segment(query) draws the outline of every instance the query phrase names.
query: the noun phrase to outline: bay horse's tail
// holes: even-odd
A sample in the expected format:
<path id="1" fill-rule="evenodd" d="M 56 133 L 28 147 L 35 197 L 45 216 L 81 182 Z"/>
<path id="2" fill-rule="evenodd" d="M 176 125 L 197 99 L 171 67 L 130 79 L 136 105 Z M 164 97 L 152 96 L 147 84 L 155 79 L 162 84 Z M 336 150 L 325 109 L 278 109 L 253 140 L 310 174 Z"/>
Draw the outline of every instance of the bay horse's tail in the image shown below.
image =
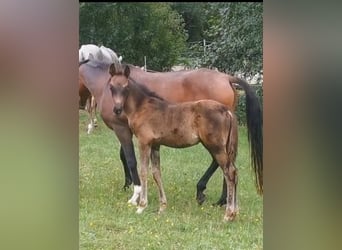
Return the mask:
<path id="1" fill-rule="evenodd" d="M 258 193 L 261 195 L 263 194 L 263 132 L 262 128 L 263 124 L 263 120 L 261 108 L 260 103 L 255 92 L 249 85 L 247 82 L 237 77 L 231 76 L 229 74 L 229 81 L 232 83 L 236 83 L 240 85 L 244 89 L 246 96 L 246 114 L 247 118 L 248 138 L 250 144 L 252 165 L 255 175 L 256 179 L 255 180 Z"/>

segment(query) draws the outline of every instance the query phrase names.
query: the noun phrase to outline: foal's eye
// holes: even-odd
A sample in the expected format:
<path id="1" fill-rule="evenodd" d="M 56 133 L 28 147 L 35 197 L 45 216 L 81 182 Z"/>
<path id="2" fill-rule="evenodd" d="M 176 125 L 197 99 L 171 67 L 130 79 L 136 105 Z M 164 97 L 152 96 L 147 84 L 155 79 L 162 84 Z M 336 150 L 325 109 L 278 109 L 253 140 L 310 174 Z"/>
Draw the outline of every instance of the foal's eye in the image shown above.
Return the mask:
<path id="1" fill-rule="evenodd" d="M 115 93 L 115 89 L 114 86 L 111 85 L 110 88 L 111 92 L 114 93 Z"/>
<path id="2" fill-rule="evenodd" d="M 123 90 L 124 95 L 125 94 L 128 94 L 129 90 L 129 87 L 125 87 Z"/>

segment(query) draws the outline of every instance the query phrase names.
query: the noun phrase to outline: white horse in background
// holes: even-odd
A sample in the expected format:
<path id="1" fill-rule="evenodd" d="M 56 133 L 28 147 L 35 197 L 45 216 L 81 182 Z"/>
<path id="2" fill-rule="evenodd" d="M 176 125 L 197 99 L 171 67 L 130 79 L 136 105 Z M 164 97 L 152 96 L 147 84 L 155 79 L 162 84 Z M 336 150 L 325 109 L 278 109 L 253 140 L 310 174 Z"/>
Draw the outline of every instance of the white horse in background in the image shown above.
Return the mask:
<path id="1" fill-rule="evenodd" d="M 88 44 L 86 45 L 82 45 L 80 49 L 79 50 L 79 62 L 85 61 L 85 60 L 89 59 L 94 60 L 101 61 L 105 63 L 121 63 L 122 59 L 122 56 L 118 57 L 116 53 L 113 50 L 102 45 L 99 47 L 96 45 L 92 44 Z"/>
<path id="2" fill-rule="evenodd" d="M 110 64 L 114 63 L 117 64 L 121 64 L 122 56 L 118 57 L 116 53 L 112 50 L 102 45 L 99 47 L 93 44 L 88 44 L 80 46 L 82 47 L 79 50 L 79 64 L 87 60 L 90 60 L 86 63 L 91 64 L 97 65 L 93 61 L 102 62 L 106 64 Z M 87 105 L 86 109 L 89 115 L 90 122 L 87 127 L 87 133 L 90 134 L 97 125 L 96 112 L 96 105 L 95 98 L 91 95 L 87 101 Z M 86 88 L 84 84 L 80 83 L 80 89 Z"/>

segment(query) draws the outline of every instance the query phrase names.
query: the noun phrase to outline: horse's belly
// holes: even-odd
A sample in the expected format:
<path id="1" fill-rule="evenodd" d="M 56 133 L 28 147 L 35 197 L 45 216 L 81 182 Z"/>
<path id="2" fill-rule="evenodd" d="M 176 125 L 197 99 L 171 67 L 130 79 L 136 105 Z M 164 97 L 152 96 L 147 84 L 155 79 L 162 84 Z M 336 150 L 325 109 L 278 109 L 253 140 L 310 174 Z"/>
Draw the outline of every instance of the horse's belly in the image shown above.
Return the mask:
<path id="1" fill-rule="evenodd" d="M 160 145 L 164 145 L 169 147 L 182 148 L 189 147 L 199 143 L 199 138 L 197 134 L 195 133 L 186 133 L 188 134 L 179 133 L 176 132 L 176 134 L 174 130 L 173 133 L 166 135 L 168 136 L 163 136 L 157 140 Z"/>

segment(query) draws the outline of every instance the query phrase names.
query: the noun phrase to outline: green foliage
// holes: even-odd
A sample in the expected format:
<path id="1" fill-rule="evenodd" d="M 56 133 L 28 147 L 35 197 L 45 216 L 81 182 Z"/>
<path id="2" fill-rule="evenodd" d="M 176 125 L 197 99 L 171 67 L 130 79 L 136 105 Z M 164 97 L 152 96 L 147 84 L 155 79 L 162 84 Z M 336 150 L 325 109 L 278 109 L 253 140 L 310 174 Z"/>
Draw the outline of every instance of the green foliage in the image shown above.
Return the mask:
<path id="1" fill-rule="evenodd" d="M 185 27 L 184 27 L 188 34 L 188 38 L 187 42 L 193 42 L 204 39 L 204 32 L 207 28 L 207 22 L 205 14 L 205 9 L 207 5 L 207 3 L 202 2 L 198 2 L 195 4 L 191 2 L 173 2 L 172 4 L 171 2 L 171 7 L 179 13 L 183 18 L 185 23 Z"/>
<path id="2" fill-rule="evenodd" d="M 256 73 L 262 69 L 262 15 L 263 7 L 262 3 L 216 3 L 211 5 L 214 15 L 212 15 L 212 24 L 211 29 L 207 31 L 208 39 L 213 42 L 208 47 L 208 57 L 205 64 L 214 65 L 220 69 L 227 69 L 232 72 L 241 71 L 251 73 Z"/>
<path id="3" fill-rule="evenodd" d="M 193 44 L 190 48 L 191 52 L 190 55 L 195 65 L 211 67 L 217 67 L 220 71 L 233 72 L 239 71 L 245 73 L 254 74 L 262 69 L 262 45 L 263 21 L 262 17 L 263 11 L 263 7 L 262 3 L 227 3 L 218 2 L 207 4 L 206 12 L 207 28 L 204 32 L 204 37 L 207 43 L 204 49 L 203 42 L 199 41 L 197 44 Z M 202 54 L 199 58 L 198 54 Z"/>
<path id="4" fill-rule="evenodd" d="M 142 66 L 144 63 L 144 56 L 146 56 L 148 68 L 156 70 L 169 70 L 174 64 L 182 63 L 192 67 L 198 66 L 211 67 L 216 67 L 221 71 L 230 73 L 241 72 L 249 74 L 254 74 L 262 69 L 262 58 L 263 4 L 254 2 L 226 3 L 222 2 L 204 3 L 179 2 L 135 3 L 115 2 L 117 3 L 80 3 L 80 44 L 92 43 L 109 47 L 125 57 L 123 61 Z M 205 38 L 206 46 L 202 43 Z"/>
<path id="5" fill-rule="evenodd" d="M 80 45 L 90 43 L 101 45 L 102 44 L 123 55 L 125 61 L 137 65 L 144 65 L 144 56 L 146 56 L 148 68 L 156 70 L 168 70 L 176 63 L 181 54 L 186 48 L 187 33 L 185 31 L 183 18 L 175 11 L 171 7 L 169 3 L 121 3 L 84 3 L 80 5 Z"/>

